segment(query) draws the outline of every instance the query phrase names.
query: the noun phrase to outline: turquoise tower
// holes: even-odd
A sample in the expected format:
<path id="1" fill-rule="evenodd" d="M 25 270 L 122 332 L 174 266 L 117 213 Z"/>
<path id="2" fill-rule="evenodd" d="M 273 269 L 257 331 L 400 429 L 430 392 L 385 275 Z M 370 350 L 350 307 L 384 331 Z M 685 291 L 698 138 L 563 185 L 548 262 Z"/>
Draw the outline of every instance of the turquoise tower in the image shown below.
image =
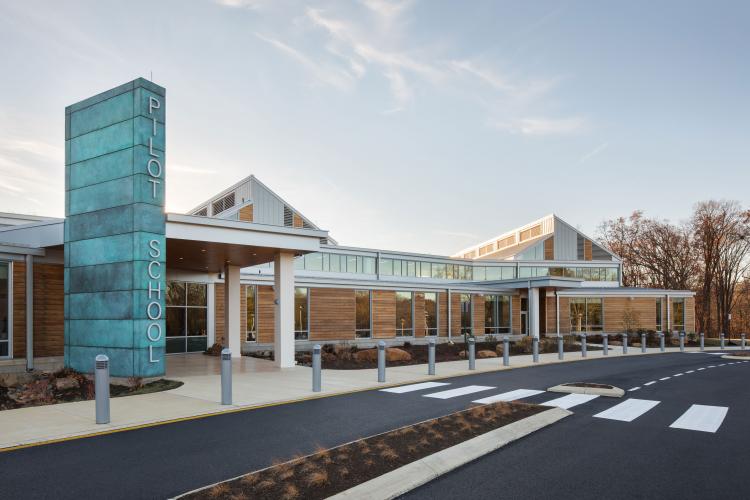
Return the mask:
<path id="1" fill-rule="evenodd" d="M 67 107 L 65 114 L 65 225 L 64 233 L 65 273 L 65 365 L 81 372 L 93 372 L 95 355 L 104 353 L 109 356 L 111 375 L 118 377 L 156 377 L 165 373 L 165 332 L 166 255 L 164 202 L 165 184 L 165 88 L 140 78 Z"/>

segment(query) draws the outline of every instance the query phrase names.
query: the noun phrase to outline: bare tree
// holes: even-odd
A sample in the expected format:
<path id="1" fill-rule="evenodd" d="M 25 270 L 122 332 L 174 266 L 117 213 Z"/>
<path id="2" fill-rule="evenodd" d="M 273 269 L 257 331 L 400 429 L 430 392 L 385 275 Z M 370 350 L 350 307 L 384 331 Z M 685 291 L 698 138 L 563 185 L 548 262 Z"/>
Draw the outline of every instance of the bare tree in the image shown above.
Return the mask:
<path id="1" fill-rule="evenodd" d="M 725 202 L 725 232 L 721 236 L 715 276 L 715 283 L 720 330 L 728 336 L 731 334 L 731 315 L 735 305 L 735 294 L 738 285 L 750 268 L 750 260 L 747 256 L 750 252 L 750 211 L 743 210 L 737 202 Z"/>

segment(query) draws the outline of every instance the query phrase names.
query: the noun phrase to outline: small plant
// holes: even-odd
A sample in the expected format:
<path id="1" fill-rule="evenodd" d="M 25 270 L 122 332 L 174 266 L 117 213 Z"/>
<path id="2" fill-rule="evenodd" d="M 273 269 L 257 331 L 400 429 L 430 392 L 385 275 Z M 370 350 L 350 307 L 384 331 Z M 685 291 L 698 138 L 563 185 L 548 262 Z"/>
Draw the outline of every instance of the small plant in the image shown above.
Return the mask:
<path id="1" fill-rule="evenodd" d="M 221 498 L 225 496 L 229 491 L 229 486 L 225 483 L 221 483 L 214 486 L 208 491 L 208 496 L 211 498 Z"/>
<path id="2" fill-rule="evenodd" d="M 285 487 L 281 497 L 279 497 L 283 500 L 293 500 L 299 497 L 299 491 L 297 487 L 291 484 L 290 484 Z"/>
<path id="3" fill-rule="evenodd" d="M 309 474 L 307 478 L 307 482 L 308 486 L 318 488 L 324 486 L 328 483 L 328 475 L 326 471 L 322 470 L 318 470 Z"/>
<path id="4" fill-rule="evenodd" d="M 389 461 L 394 461 L 398 459 L 399 457 L 398 453 L 392 448 L 390 447 L 386 447 L 381 450 L 380 455 L 383 458 Z"/>

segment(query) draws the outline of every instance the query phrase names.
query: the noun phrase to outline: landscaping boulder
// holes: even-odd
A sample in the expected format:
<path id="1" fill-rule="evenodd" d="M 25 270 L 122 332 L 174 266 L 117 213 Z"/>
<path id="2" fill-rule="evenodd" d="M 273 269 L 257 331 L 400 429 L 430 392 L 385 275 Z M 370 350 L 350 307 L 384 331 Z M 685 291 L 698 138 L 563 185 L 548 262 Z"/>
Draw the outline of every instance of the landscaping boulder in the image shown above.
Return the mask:
<path id="1" fill-rule="evenodd" d="M 402 349 L 396 348 L 386 348 L 386 361 L 409 361 L 413 358 L 408 352 Z"/>
<path id="2" fill-rule="evenodd" d="M 66 377 L 64 378 L 59 378 L 55 379 L 55 389 L 59 391 L 65 391 L 73 389 L 79 389 L 80 385 L 77 379 L 73 377 Z"/>
<path id="3" fill-rule="evenodd" d="M 366 349 L 355 352 L 353 356 L 356 361 L 362 363 L 369 362 L 373 362 L 377 361 L 377 349 Z"/>
<path id="4" fill-rule="evenodd" d="M 497 353 L 491 350 L 485 349 L 478 351 L 476 356 L 478 357 L 476 358 L 494 358 L 498 357 Z"/>

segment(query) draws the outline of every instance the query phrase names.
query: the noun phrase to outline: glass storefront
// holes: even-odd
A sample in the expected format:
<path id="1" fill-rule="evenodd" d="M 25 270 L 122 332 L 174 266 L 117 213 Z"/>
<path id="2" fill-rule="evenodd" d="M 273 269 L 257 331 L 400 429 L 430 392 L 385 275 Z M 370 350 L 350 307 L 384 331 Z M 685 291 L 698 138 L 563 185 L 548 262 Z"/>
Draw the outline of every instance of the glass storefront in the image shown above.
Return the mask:
<path id="1" fill-rule="evenodd" d="M 207 349 L 207 284 L 197 283 L 172 281 L 167 283 L 166 306 L 166 349 L 167 353 L 199 352 Z"/>
<path id="2" fill-rule="evenodd" d="M 254 285 L 250 285 L 246 287 L 246 341 L 251 342 L 257 342 L 257 287 Z"/>
<path id="3" fill-rule="evenodd" d="M 411 292 L 398 291 L 396 294 L 396 336 L 413 336 L 413 293 Z"/>
<path id="4" fill-rule="evenodd" d="M 603 331 L 603 304 L 601 298 L 575 298 L 570 300 L 570 305 L 569 309 L 570 313 L 571 332 L 599 332 Z"/>
<path id="5" fill-rule="evenodd" d="M 309 336 L 309 288 L 297 287 L 295 289 L 295 328 L 295 340 L 307 340 Z"/>
<path id="6" fill-rule="evenodd" d="M 371 338 L 371 292 L 368 290 L 355 290 L 355 338 Z"/>
<path id="7" fill-rule="evenodd" d="M 436 292 L 425 292 L 424 295 L 425 330 L 425 334 L 428 336 L 438 336 L 438 296 Z"/>

